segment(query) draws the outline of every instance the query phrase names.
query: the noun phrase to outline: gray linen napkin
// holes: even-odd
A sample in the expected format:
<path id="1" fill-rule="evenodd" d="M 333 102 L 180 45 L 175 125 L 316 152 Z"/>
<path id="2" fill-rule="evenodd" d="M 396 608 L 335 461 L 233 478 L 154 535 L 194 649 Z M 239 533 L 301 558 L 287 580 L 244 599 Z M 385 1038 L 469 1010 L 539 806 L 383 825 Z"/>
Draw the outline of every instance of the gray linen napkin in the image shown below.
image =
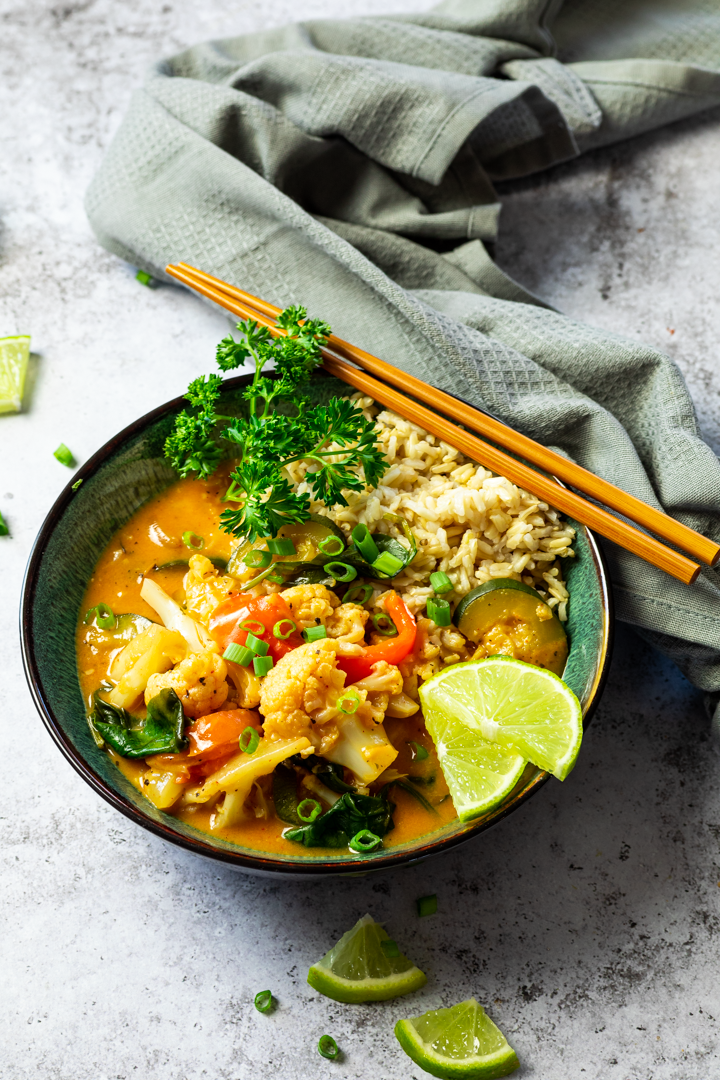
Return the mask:
<path id="1" fill-rule="evenodd" d="M 669 358 L 653 349 L 569 320 L 521 288 L 494 264 L 485 245 L 496 237 L 500 207 L 492 182 L 527 174 L 720 103 L 720 8 L 715 0 L 449 0 L 422 15 L 313 21 L 243 37 L 203 43 L 157 65 L 133 102 L 87 194 L 86 208 L 102 245 L 160 278 L 168 261 L 188 261 L 277 304 L 303 303 L 342 336 L 443 389 L 458 394 L 720 542 L 720 463 L 698 434 L 694 410 L 681 374 Z M 697 686 L 720 694 L 720 572 L 708 571 L 690 588 L 606 542 L 619 618 L 635 626 L 674 659 Z"/>

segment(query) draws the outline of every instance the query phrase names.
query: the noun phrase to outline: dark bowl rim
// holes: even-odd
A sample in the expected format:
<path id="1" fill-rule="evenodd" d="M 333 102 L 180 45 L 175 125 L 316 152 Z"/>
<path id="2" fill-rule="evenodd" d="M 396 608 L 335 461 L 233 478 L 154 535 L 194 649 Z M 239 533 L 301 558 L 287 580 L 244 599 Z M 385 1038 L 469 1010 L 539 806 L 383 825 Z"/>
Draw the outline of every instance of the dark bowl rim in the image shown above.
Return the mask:
<path id="1" fill-rule="evenodd" d="M 99 467 L 129 439 L 140 434 L 148 426 L 185 407 L 185 397 L 178 396 L 138 418 L 108 440 L 76 472 L 51 507 L 32 546 L 23 581 L 20 602 L 20 637 L 23 668 L 34 703 L 52 739 L 75 770 L 95 792 L 127 818 L 164 840 L 194 854 L 249 872 L 282 876 L 308 877 L 372 873 L 415 864 L 465 843 L 497 824 L 530 798 L 549 778 L 549 773 L 539 772 L 526 787 L 488 819 L 484 818 L 457 835 L 430 839 L 419 849 L 410 853 L 390 849 L 387 855 L 329 860 L 325 862 L 286 862 L 257 855 L 221 850 L 202 840 L 183 836 L 167 825 L 153 821 L 106 784 L 69 740 L 45 696 L 35 657 L 32 630 L 32 611 L 42 557 L 49 539 L 75 494 L 74 485 L 90 478 Z M 603 691 L 610 666 L 614 637 L 614 604 L 605 558 L 594 534 L 585 526 L 589 548 L 598 572 L 603 614 L 603 654 L 583 719 L 585 728 L 589 724 Z M 252 377 L 247 374 L 224 380 L 224 390 L 247 385 Z"/>

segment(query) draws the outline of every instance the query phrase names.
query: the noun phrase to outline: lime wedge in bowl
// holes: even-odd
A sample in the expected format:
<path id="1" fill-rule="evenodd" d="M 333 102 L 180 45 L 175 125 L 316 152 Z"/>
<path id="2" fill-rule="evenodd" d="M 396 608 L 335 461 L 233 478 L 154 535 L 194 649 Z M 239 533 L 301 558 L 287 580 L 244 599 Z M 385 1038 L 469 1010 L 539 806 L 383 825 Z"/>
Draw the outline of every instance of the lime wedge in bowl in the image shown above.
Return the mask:
<path id="1" fill-rule="evenodd" d="M 431 734 L 442 726 L 463 727 L 491 743 L 516 753 L 562 780 L 569 774 L 577 758 L 582 738 L 582 713 L 580 703 L 571 689 L 556 675 L 546 670 L 506 656 L 493 657 L 449 666 L 422 685 L 419 692 L 427 727 Z"/>
<path id="2" fill-rule="evenodd" d="M 0 413 L 13 412 L 20 412 L 22 405 L 22 400 L 29 359 L 31 339 L 29 335 L 18 335 L 0 339 Z"/>
<path id="3" fill-rule="evenodd" d="M 366 914 L 336 944 L 320 961 L 309 969 L 307 981 L 315 989 L 324 995 L 337 1001 L 353 1003 L 377 1000 L 385 1000 L 409 993 L 422 987 L 427 981 L 424 973 L 402 954 L 383 928 Z"/>
<path id="4" fill-rule="evenodd" d="M 415 1063 L 430 1074 L 443 1080 L 493 1080 L 507 1075 L 520 1066 L 517 1056 L 503 1035 L 473 997 L 450 1008 L 429 1011 L 417 1018 L 397 1021 L 395 1033 L 402 1047 Z"/>

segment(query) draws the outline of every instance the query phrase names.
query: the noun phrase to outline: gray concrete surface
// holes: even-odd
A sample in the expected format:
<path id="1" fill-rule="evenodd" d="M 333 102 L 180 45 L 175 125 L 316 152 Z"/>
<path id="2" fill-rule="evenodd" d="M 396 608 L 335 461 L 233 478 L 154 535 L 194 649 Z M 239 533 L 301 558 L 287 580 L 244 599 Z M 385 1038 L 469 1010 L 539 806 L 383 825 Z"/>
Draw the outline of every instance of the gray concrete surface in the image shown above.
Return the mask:
<path id="1" fill-rule="evenodd" d="M 710 744 L 700 697 L 671 666 L 621 628 L 608 689 L 574 773 L 563 786 L 553 781 L 511 820 L 452 855 L 394 875 L 308 885 L 261 880 L 218 869 L 164 845 L 111 810 L 83 784 L 53 746 L 32 706 L 20 667 L 15 620 L 21 577 L 33 537 L 68 473 L 51 456 L 61 439 L 83 460 L 113 431 L 182 389 L 209 361 L 225 320 L 179 290 L 141 288 L 128 268 L 96 247 L 83 216 L 80 198 L 148 62 L 196 40 L 310 15 L 385 11 L 386 0 L 356 0 L 341 7 L 330 0 L 188 1 L 0 0 L 0 333 L 32 332 L 34 355 L 26 413 L 0 418 L 0 505 L 13 537 L 0 540 L 3 790 L 1 803 L 0 1068 L 1 1080 L 313 1080 L 317 1078 L 405 1080 L 423 1077 L 394 1042 L 395 1019 L 475 994 L 504 1029 L 524 1063 L 517 1077 L 559 1080 L 718 1080 L 720 999 L 717 983 L 720 882 L 719 756 Z M 507 189 L 498 259 L 508 270 L 566 312 L 662 346 L 676 358 L 691 383 L 707 438 L 720 445 L 718 114 L 602 152 Z M 383 921 L 430 977 L 427 989 L 410 999 L 377 1006 L 346 1007 L 323 1000 L 305 984 L 305 969 L 365 910 Z M 334 1035 L 346 1055 L 341 1063 L 326 1063 L 314 1049 L 324 1031 Z M 413 899 L 431 891 L 440 898 L 437 916 L 417 920 Z M 256 1013 L 251 997 L 266 986 L 280 999 L 275 1015 Z M 574 227 L 560 243 L 556 223 L 560 217 Z M 418 8 L 420 0 L 393 0 L 395 10 Z"/>

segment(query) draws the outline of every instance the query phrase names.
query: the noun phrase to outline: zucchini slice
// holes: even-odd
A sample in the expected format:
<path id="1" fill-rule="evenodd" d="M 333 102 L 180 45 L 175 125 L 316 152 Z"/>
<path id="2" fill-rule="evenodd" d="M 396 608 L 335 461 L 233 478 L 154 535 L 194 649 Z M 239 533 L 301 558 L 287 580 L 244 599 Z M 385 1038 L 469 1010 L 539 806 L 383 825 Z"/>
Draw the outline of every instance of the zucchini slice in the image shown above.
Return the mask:
<path id="1" fill-rule="evenodd" d="M 563 674 L 568 654 L 567 636 L 560 621 L 534 589 L 514 579 L 498 578 L 481 585 L 463 597 L 455 609 L 454 622 L 467 639 L 482 648 L 482 655 L 504 654 L 551 671 L 559 676 Z"/>

